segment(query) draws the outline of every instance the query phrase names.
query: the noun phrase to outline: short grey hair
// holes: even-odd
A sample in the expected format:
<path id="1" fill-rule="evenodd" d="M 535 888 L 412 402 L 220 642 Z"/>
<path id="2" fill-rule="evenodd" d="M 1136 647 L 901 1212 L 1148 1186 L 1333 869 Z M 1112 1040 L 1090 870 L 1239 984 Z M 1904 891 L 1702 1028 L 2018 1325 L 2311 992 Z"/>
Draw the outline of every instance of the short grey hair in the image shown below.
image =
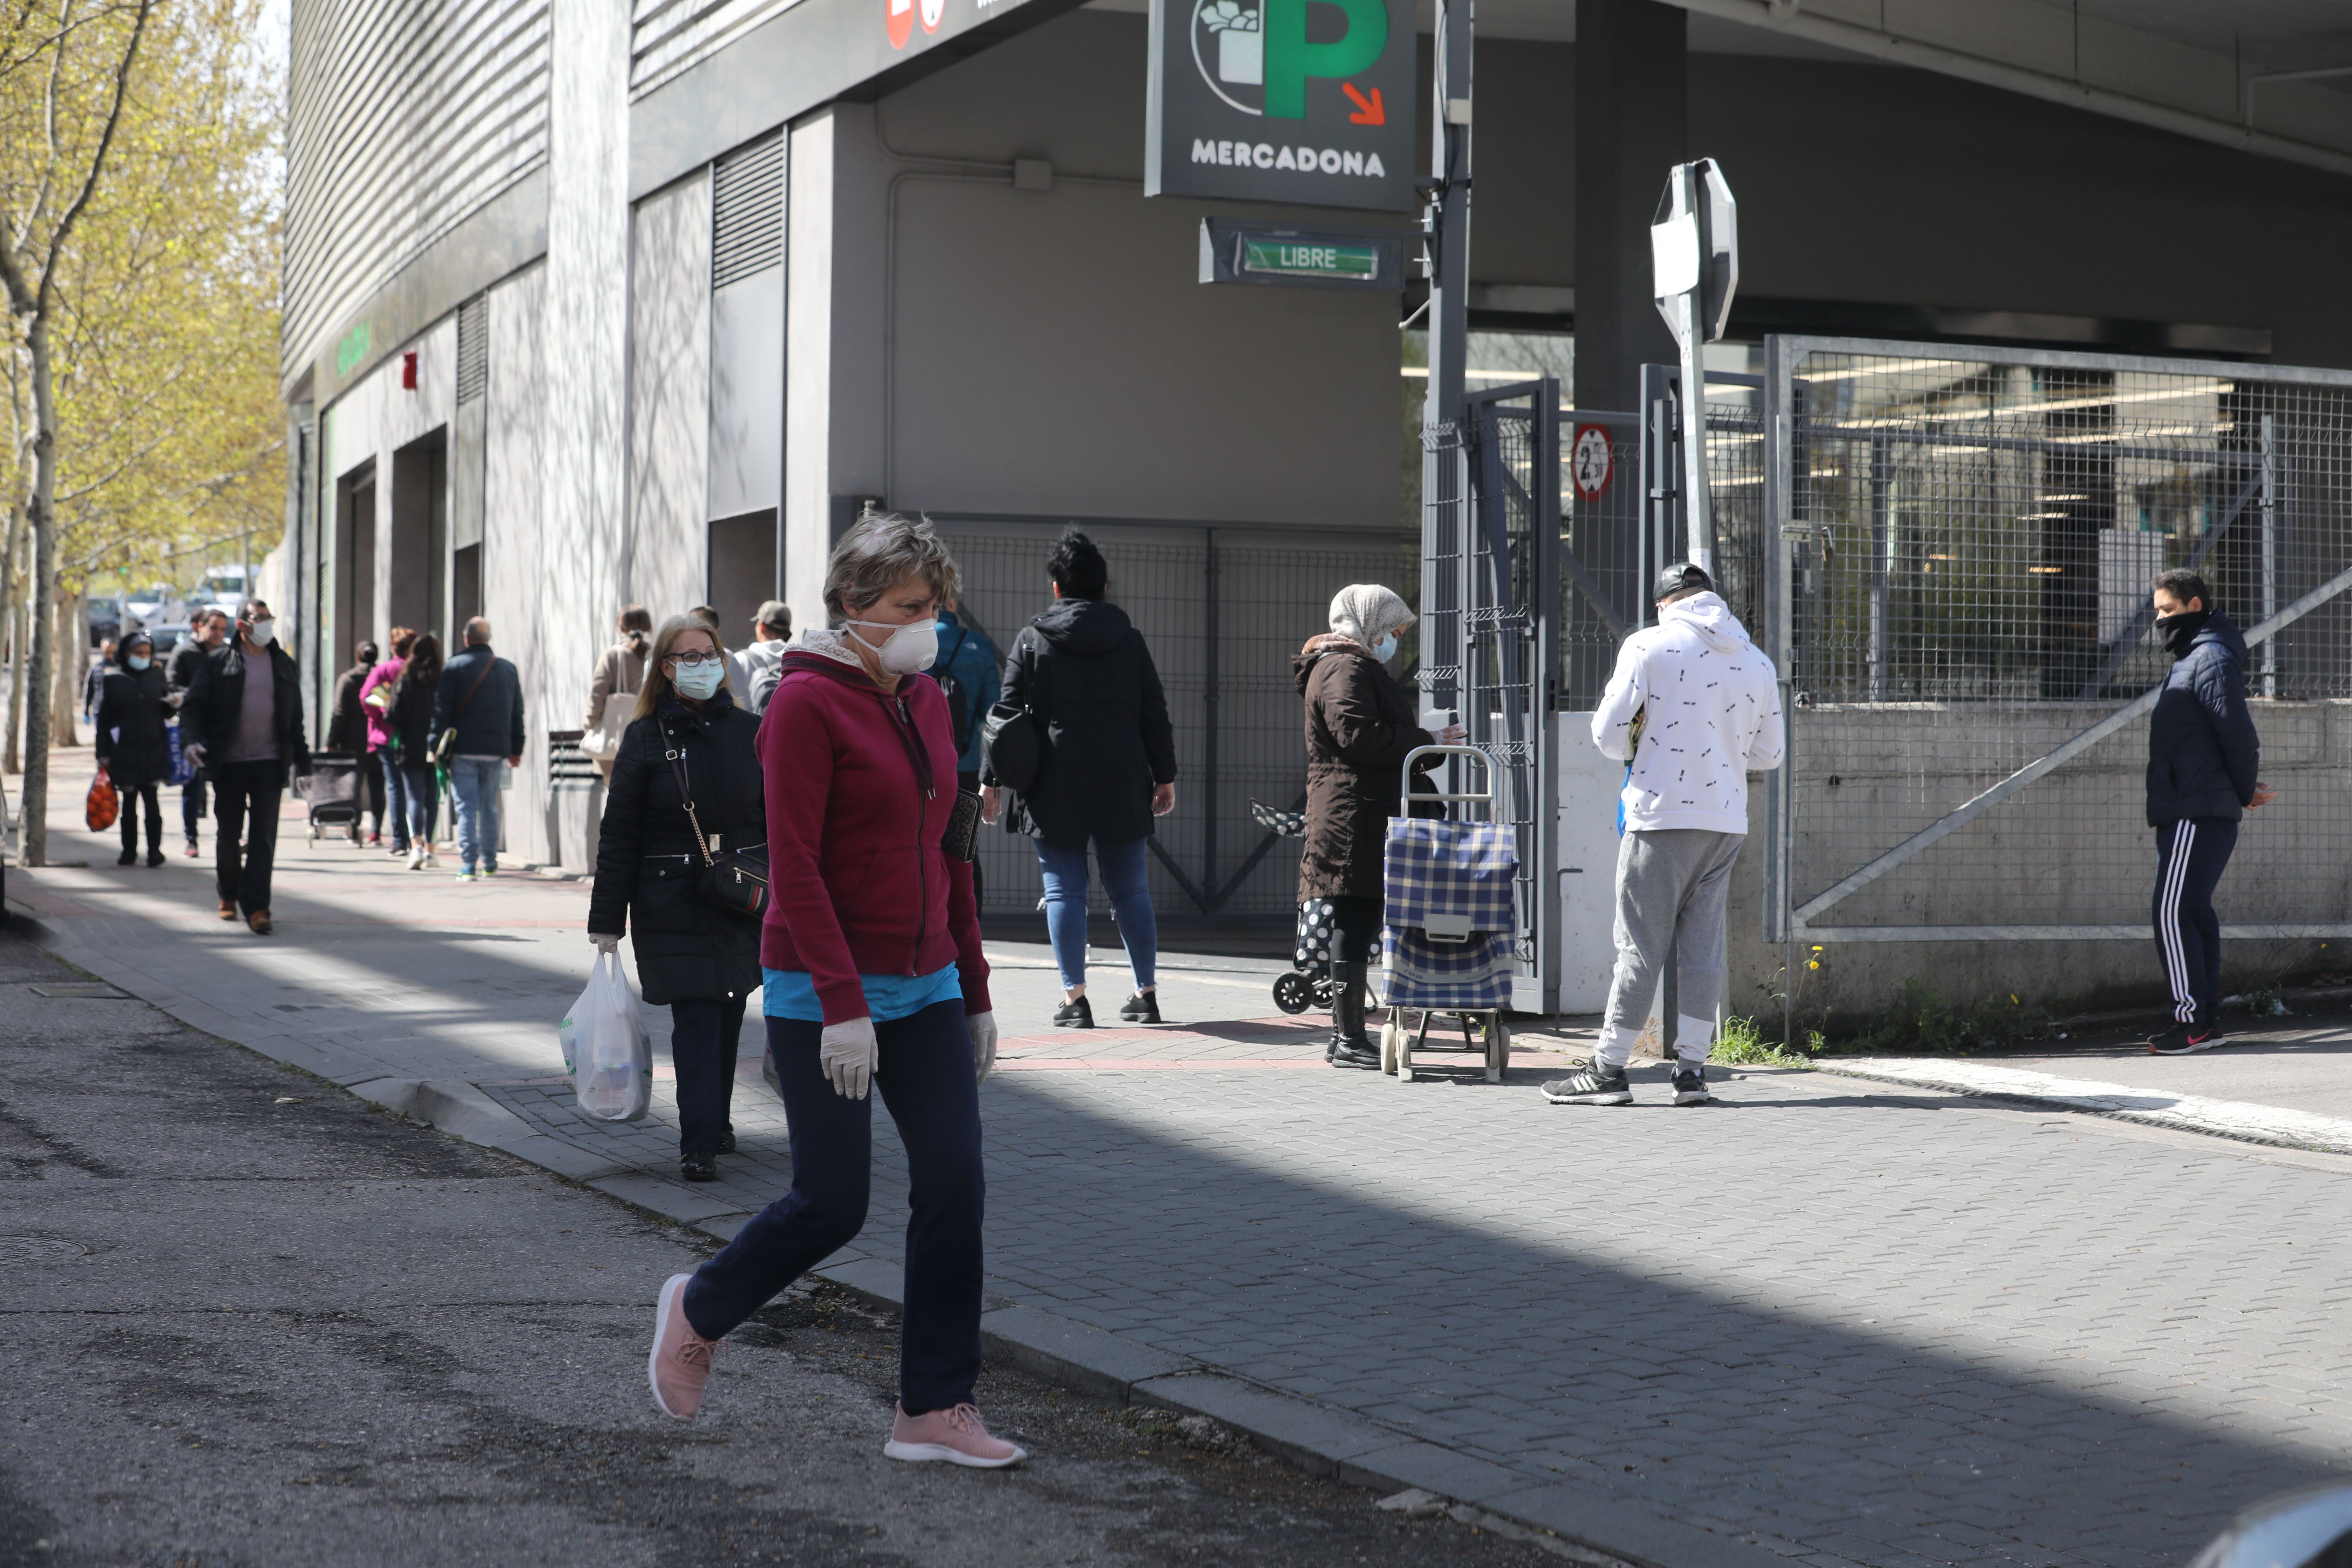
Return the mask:
<path id="1" fill-rule="evenodd" d="M 859 520 L 836 545 L 829 561 L 823 598 L 829 615 L 835 620 L 848 620 L 852 612 L 868 608 L 896 584 L 910 575 L 922 578 L 941 605 L 961 596 L 961 576 L 956 563 L 928 518 L 910 519 L 896 513 L 869 513 Z"/>

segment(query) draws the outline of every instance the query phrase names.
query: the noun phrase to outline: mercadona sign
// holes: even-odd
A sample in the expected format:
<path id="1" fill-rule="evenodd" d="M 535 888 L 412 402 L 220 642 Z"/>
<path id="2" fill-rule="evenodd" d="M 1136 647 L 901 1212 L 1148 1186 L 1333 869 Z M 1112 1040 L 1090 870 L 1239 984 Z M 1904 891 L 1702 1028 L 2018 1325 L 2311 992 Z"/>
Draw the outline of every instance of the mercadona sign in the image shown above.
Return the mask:
<path id="1" fill-rule="evenodd" d="M 1413 211 L 1414 9 L 1409 0 L 1152 0 L 1147 115 L 1146 193 L 1391 211 Z"/>

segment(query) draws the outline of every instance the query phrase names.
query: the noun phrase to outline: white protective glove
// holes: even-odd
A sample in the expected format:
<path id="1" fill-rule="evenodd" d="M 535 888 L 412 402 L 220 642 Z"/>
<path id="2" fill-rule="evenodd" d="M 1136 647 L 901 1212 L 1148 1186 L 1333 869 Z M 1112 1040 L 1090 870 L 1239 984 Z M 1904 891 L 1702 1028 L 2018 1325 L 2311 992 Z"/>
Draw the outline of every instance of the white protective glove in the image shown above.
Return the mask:
<path id="1" fill-rule="evenodd" d="M 206 748 L 200 742 L 190 742 L 183 746 L 183 754 L 184 759 L 191 767 L 200 768 L 204 765 Z"/>
<path id="2" fill-rule="evenodd" d="M 878 1059 L 878 1043 L 871 1016 L 865 1016 L 824 1027 L 820 1041 L 820 1068 L 842 1097 L 856 1100 L 865 1100 Z"/>
<path id="3" fill-rule="evenodd" d="M 618 935 L 593 932 L 588 933 L 588 938 L 600 955 L 609 956 L 616 953 L 620 939 Z"/>
<path id="4" fill-rule="evenodd" d="M 968 1016 L 965 1020 L 972 1049 L 977 1082 L 983 1082 L 992 1068 L 996 1054 L 998 1039 L 998 1029 L 992 1012 Z"/>

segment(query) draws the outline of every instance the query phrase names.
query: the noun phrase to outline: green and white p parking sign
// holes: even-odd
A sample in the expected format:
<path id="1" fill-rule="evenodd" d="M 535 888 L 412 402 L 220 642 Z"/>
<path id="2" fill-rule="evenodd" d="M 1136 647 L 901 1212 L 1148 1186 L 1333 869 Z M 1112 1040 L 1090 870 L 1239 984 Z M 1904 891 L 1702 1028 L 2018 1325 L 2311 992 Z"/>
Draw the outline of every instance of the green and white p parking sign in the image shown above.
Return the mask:
<path id="1" fill-rule="evenodd" d="M 1151 0 L 1146 193 L 1403 212 L 1418 206 L 1412 174 L 1415 14 L 1410 0 Z"/>

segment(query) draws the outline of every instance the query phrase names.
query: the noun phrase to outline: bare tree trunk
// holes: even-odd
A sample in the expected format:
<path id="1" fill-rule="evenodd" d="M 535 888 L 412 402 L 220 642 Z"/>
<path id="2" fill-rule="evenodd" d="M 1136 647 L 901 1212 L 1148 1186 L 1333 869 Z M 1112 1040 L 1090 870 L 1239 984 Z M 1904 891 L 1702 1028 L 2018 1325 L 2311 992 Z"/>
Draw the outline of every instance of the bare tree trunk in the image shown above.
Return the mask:
<path id="1" fill-rule="evenodd" d="M 24 710 L 24 690 L 27 669 L 25 647 L 26 624 L 23 610 L 23 595 L 13 596 L 7 606 L 8 668 L 9 692 L 5 741 L 0 742 L 0 769 L 11 773 L 23 773 L 23 755 L 20 741 Z"/>
<path id="2" fill-rule="evenodd" d="M 27 335 L 36 419 L 34 489 L 28 507 L 35 547 L 32 591 L 24 597 L 32 631 L 32 657 L 26 675 L 26 742 L 27 753 L 20 816 L 20 847 L 24 865 L 46 866 L 53 673 L 58 661 L 50 606 L 54 603 L 57 574 L 57 521 L 55 511 L 57 426 L 48 313 L 44 310 L 32 316 Z"/>
<path id="3" fill-rule="evenodd" d="M 57 656 L 54 668 L 51 701 L 51 745 L 68 749 L 79 745 L 74 719 L 81 710 L 83 684 L 88 662 L 87 624 L 77 605 L 79 595 L 60 582 L 55 603 Z"/>
<path id="4" fill-rule="evenodd" d="M 0 740 L 0 769 L 10 773 L 22 773 L 21 730 L 26 668 L 25 601 L 27 584 L 23 574 L 26 541 L 25 509 L 22 504 L 13 504 L 5 555 L 7 655 L 9 694 L 5 740 Z"/>

